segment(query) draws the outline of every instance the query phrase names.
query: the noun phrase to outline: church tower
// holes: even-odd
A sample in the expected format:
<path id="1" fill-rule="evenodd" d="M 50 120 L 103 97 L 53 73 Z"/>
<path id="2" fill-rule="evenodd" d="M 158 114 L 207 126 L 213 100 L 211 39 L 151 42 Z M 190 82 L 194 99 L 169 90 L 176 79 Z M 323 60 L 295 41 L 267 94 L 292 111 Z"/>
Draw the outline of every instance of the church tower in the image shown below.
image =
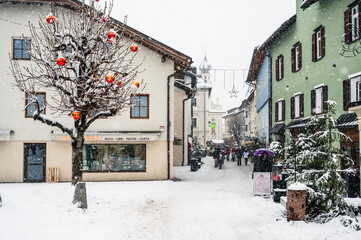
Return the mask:
<path id="1" fill-rule="evenodd" d="M 199 68 L 201 72 L 201 75 L 205 82 L 206 83 L 210 84 L 209 85 L 213 84 L 211 82 L 211 73 L 212 67 L 209 63 L 207 59 L 206 54 L 203 61 L 200 65 Z"/>

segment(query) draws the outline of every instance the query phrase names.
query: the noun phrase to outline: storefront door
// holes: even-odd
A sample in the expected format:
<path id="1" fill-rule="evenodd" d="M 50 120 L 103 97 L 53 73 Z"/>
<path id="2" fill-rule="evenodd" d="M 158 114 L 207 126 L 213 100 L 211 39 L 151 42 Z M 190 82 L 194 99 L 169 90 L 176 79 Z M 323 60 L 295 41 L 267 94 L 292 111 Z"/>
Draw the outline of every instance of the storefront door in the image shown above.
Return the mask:
<path id="1" fill-rule="evenodd" d="M 30 144 L 24 144 L 24 182 L 44 182 L 45 180 L 45 170 L 46 148 L 46 144 L 44 143 L 32 143 Z"/>

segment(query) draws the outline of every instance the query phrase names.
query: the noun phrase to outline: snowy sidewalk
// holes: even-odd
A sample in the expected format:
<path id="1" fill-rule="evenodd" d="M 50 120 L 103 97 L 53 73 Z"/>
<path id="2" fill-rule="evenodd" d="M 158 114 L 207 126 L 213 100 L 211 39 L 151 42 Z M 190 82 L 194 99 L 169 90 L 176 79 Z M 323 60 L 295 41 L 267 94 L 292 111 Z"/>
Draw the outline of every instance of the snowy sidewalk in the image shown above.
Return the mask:
<path id="1" fill-rule="evenodd" d="M 182 181 L 156 181 L 87 183 L 88 204 L 89 208 L 85 211 L 73 207 L 71 203 L 74 189 L 69 183 L 13 184 L 0 184 L 0 193 L 3 198 L 3 205 L 0 209 L 0 239 L 13 240 L 62 240 L 66 239 L 93 240 L 143 239 L 162 240 L 181 240 L 202 239 L 206 240 L 267 239 L 334 239 L 360 239 L 360 233 L 341 226 L 338 219 L 323 225 L 301 222 L 288 222 L 284 216 L 285 210 L 280 204 L 274 203 L 272 199 L 264 199 L 260 197 L 253 197 L 252 164 L 239 166 L 234 162 L 225 161 L 223 170 L 214 167 L 213 158 L 208 157 L 201 160 L 206 163 L 196 172 L 191 172 L 189 166 L 179 167 L 174 168 L 175 176 Z"/>

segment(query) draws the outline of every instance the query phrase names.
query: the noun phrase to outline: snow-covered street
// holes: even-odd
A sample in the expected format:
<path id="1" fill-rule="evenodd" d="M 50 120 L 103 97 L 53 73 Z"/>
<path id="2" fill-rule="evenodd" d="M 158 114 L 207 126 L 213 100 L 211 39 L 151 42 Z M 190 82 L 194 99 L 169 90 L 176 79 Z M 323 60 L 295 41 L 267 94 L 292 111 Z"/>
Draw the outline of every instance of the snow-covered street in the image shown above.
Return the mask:
<path id="1" fill-rule="evenodd" d="M 343 227 L 338 218 L 324 225 L 301 222 L 287 222 L 283 206 L 268 199 L 253 196 L 252 181 L 251 177 L 252 165 L 238 167 L 236 162 L 226 162 L 223 170 L 214 167 L 212 158 L 208 157 L 202 160 L 206 163 L 196 172 L 191 172 L 189 167 L 175 167 L 175 176 L 181 181 L 95 182 L 87 183 L 88 209 L 84 211 L 76 208 L 71 203 L 74 190 L 70 183 L 10 184 L 0 184 L 0 193 L 2 197 L 3 204 L 0 208 L 0 239 L 15 240 L 29 240 L 82 239 L 87 240 L 104 239 L 208 239 L 343 239 L 360 239 L 360 232 Z"/>

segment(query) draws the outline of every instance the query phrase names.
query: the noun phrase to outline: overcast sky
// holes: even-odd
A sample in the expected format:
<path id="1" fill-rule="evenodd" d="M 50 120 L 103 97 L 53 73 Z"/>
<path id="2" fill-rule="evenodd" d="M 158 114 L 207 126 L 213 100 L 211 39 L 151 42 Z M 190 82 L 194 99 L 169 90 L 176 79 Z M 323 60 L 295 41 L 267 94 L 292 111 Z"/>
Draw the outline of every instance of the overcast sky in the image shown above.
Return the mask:
<path id="1" fill-rule="evenodd" d="M 248 69 L 251 59 L 254 47 L 261 45 L 281 24 L 296 13 L 296 0 L 183 0 L 179 1 L 161 0 L 114 0 L 114 7 L 112 16 L 120 21 L 124 21 L 124 16 L 128 15 L 127 24 L 141 32 L 191 57 L 194 62 L 194 66 L 198 67 L 206 54 L 209 62 L 214 69 Z M 242 82 L 245 77 L 242 71 L 237 71 L 233 78 L 233 72 L 226 72 L 226 82 L 224 87 L 224 71 L 212 71 L 216 78 L 213 87 L 214 99 L 218 96 L 225 109 L 238 106 L 245 95 L 246 87 Z M 235 79 L 236 90 L 240 92 L 237 98 L 229 98 L 229 92 L 233 86 L 233 79 Z"/>

